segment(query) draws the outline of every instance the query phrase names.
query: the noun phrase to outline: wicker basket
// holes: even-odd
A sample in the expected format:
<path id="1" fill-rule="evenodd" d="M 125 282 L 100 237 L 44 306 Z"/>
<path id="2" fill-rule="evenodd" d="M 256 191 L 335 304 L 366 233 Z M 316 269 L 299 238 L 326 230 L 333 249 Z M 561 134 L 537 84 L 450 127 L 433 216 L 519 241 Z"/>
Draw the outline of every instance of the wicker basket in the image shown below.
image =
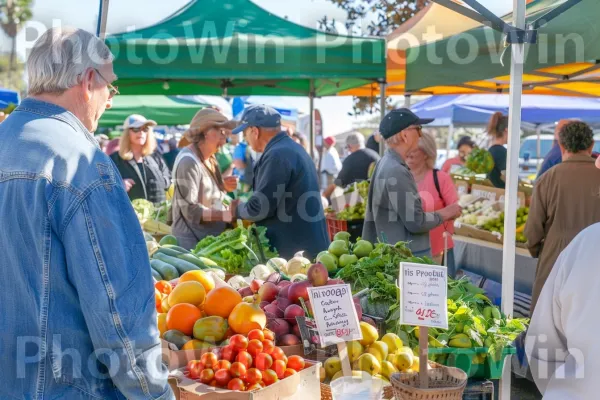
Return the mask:
<path id="1" fill-rule="evenodd" d="M 429 384 L 429 389 L 423 389 L 419 388 L 420 382 L 419 374 L 396 373 L 391 376 L 391 381 L 396 400 L 427 400 L 431 399 L 442 400 L 461 400 L 467 381 L 467 374 L 460 369 L 448 367 L 441 367 L 428 370 Z"/>
<path id="2" fill-rule="evenodd" d="M 333 400 L 333 396 L 331 391 L 331 387 L 327 384 L 321 383 L 321 400 Z M 383 387 L 383 395 L 382 399 L 386 400 L 390 400 L 394 398 L 394 392 L 392 386 L 388 385 Z"/>

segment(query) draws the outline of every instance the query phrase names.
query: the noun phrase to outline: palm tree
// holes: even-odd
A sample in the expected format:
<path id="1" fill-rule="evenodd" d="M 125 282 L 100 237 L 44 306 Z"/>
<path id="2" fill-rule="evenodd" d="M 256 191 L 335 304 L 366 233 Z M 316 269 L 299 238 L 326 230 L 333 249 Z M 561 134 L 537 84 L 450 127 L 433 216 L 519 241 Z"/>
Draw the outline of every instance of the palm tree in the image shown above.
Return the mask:
<path id="1" fill-rule="evenodd" d="M 12 39 L 10 58 L 8 73 L 8 81 L 11 82 L 11 72 L 15 69 L 16 53 L 16 36 L 26 21 L 32 17 L 31 7 L 33 3 L 33 0 L 0 0 L 0 25 L 8 37 Z"/>

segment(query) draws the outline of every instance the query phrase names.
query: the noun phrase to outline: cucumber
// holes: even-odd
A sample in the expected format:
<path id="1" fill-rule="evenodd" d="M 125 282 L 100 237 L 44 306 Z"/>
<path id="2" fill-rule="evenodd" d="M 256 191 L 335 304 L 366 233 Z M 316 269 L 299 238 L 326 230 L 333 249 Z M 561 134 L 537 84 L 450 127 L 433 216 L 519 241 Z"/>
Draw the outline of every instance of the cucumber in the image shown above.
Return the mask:
<path id="1" fill-rule="evenodd" d="M 155 253 L 154 253 L 153 258 L 157 258 L 155 257 L 154 257 L 157 253 L 161 253 L 169 256 L 177 258 L 179 255 L 184 254 L 184 253 L 177 251 L 177 250 L 162 246 L 158 248 Z"/>
<path id="2" fill-rule="evenodd" d="M 214 267 L 218 267 L 218 264 L 215 262 L 209 259 L 204 257 L 196 256 L 198 259 L 204 263 L 206 267 L 212 268 Z"/>
<path id="3" fill-rule="evenodd" d="M 155 270 L 161 275 L 163 280 L 167 280 L 169 281 L 173 279 L 178 278 L 180 274 L 179 274 L 177 269 L 172 265 L 166 262 L 162 261 L 158 259 L 151 259 L 150 262 L 151 267 Z"/>
<path id="4" fill-rule="evenodd" d="M 165 235 L 159 242 L 160 246 L 169 244 L 173 245 L 177 245 L 178 243 L 177 239 L 172 235 Z"/>
<path id="5" fill-rule="evenodd" d="M 187 261 L 174 257 L 169 256 L 165 254 L 156 252 L 153 257 L 154 258 L 169 264 L 176 268 L 180 275 L 182 275 L 186 272 L 196 270 L 200 270 L 200 268 L 193 264 Z"/>
<path id="6" fill-rule="evenodd" d="M 158 281 L 164 280 L 163 279 L 160 273 L 154 269 L 152 268 L 151 269 L 152 277 Z"/>
<path id="7" fill-rule="evenodd" d="M 178 258 L 185 261 L 189 262 L 195 265 L 201 269 L 207 269 L 207 266 L 199 259 L 193 255 L 191 254 L 181 254 L 176 257 Z"/>
<path id="8" fill-rule="evenodd" d="M 174 250 L 185 254 L 190 254 L 191 252 L 180 246 L 168 244 L 164 244 L 166 245 L 161 245 L 161 247 Z"/>

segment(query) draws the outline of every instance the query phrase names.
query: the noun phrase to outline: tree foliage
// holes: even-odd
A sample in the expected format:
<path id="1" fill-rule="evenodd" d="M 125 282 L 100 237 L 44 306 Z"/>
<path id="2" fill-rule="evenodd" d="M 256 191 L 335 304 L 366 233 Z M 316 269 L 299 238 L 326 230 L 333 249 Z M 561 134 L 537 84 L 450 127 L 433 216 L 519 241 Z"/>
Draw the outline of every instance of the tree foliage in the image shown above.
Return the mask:
<path id="1" fill-rule="evenodd" d="M 347 30 L 354 34 L 383 37 L 389 34 L 413 16 L 420 10 L 429 4 L 431 0 L 327 0 L 346 12 L 346 21 L 345 26 Z M 358 97 L 354 99 L 353 113 L 357 115 L 367 112 L 374 113 L 380 111 L 380 103 L 379 96 L 372 97 Z M 330 19 L 325 16 L 319 21 L 320 29 L 333 33 L 337 33 L 335 19 Z M 360 26 L 364 20 L 371 20 L 366 27 Z M 387 104 L 388 109 L 393 107 L 389 98 Z"/>
<path id="2" fill-rule="evenodd" d="M 10 55 L 6 53 L 0 53 L 0 87 L 3 87 L 19 91 L 23 91 L 25 88 L 25 81 L 23 80 L 24 70 L 24 63 L 21 61 L 17 61 L 9 74 L 10 60 Z"/>

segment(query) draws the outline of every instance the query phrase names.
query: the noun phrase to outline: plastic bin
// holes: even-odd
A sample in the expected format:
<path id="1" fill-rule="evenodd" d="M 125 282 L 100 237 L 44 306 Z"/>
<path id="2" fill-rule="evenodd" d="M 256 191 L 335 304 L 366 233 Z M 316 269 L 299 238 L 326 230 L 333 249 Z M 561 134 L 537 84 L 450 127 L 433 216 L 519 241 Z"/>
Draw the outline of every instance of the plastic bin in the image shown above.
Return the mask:
<path id="1" fill-rule="evenodd" d="M 501 358 L 498 362 L 488 355 L 488 348 L 470 348 L 466 349 L 454 348 L 429 348 L 429 355 L 442 355 L 442 357 L 435 357 L 435 361 L 443 365 L 458 368 L 464 371 L 469 378 L 482 379 L 500 379 L 502 375 L 505 356 L 516 354 L 516 347 L 508 346 L 503 349 Z M 479 364 L 475 358 L 480 355 L 486 355 L 485 360 Z"/>
<path id="2" fill-rule="evenodd" d="M 339 220 L 327 215 L 326 222 L 327 220 L 327 228 L 330 239 L 332 241 L 336 233 L 341 232 L 346 232 L 350 233 L 350 240 L 356 241 L 358 237 L 361 237 L 364 223 L 364 219 L 354 220 Z"/>

